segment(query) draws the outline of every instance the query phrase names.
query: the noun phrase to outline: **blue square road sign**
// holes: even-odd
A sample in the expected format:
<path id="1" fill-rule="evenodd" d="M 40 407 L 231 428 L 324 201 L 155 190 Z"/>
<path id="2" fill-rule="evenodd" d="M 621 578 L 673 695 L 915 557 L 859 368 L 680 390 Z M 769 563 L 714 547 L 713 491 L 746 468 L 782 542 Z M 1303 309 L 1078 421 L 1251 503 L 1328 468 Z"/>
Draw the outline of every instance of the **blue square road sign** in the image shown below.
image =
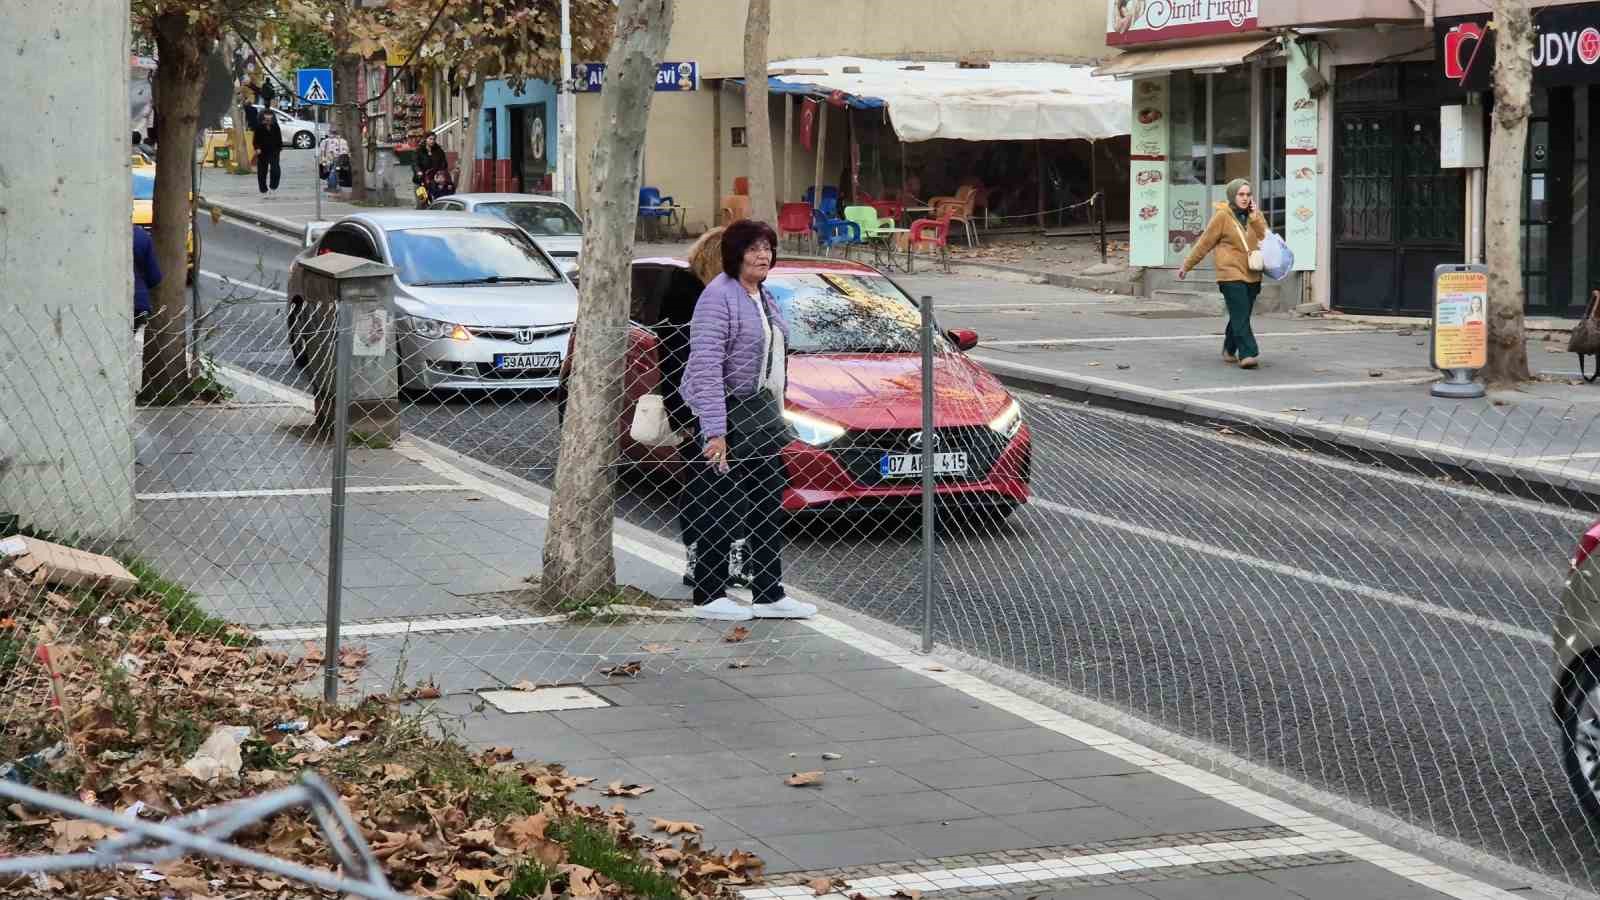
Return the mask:
<path id="1" fill-rule="evenodd" d="M 303 68 L 296 71 L 296 93 L 303 103 L 314 105 L 330 105 L 334 104 L 333 77 L 332 68 Z"/>

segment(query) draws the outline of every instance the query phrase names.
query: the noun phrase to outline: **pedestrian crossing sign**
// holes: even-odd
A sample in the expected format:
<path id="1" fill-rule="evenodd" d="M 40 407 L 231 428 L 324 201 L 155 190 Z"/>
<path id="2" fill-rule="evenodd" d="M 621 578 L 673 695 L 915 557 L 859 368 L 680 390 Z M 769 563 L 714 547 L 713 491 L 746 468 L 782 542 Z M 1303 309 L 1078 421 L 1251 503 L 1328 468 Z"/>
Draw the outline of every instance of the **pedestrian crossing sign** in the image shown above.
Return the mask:
<path id="1" fill-rule="evenodd" d="M 315 105 L 333 105 L 333 83 L 332 70 L 328 68 L 297 69 L 296 93 L 303 103 Z"/>

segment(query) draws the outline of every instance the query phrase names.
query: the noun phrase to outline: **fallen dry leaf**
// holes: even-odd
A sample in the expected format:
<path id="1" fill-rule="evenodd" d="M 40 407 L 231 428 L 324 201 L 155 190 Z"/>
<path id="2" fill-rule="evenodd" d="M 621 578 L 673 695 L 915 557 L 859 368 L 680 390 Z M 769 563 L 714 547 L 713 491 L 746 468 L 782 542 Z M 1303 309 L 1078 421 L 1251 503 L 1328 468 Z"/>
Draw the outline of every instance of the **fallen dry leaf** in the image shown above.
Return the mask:
<path id="1" fill-rule="evenodd" d="M 784 780 L 786 785 L 797 787 L 821 785 L 825 773 L 821 771 L 794 772 Z"/>
<path id="2" fill-rule="evenodd" d="M 753 666 L 753 659 L 749 658 L 736 658 L 730 660 L 726 667 L 730 669 L 744 669 Z"/>
<path id="3" fill-rule="evenodd" d="M 850 887 L 848 883 L 842 879 L 827 877 L 819 877 L 809 880 L 806 884 L 813 892 L 814 896 L 822 896 L 830 893 L 843 892 Z"/>
<path id="4" fill-rule="evenodd" d="M 938 665 L 932 665 L 925 667 L 925 670 L 931 672 L 947 672 L 948 670 L 946 667 Z"/>
<path id="5" fill-rule="evenodd" d="M 750 636 L 751 632 L 749 628 L 743 625 L 736 625 L 723 636 L 723 642 L 736 643 L 743 642 Z"/>
<path id="6" fill-rule="evenodd" d="M 897 898 L 897 900 L 921 900 L 922 892 L 914 889 L 904 888 L 900 888 L 890 895 L 893 898 Z"/>
<path id="7" fill-rule="evenodd" d="M 491 870 L 479 869 L 457 869 L 451 874 L 457 881 L 470 885 L 479 896 L 494 897 L 498 892 L 494 887 L 495 883 L 505 881 L 504 877 Z"/>
<path id="8" fill-rule="evenodd" d="M 647 786 L 635 784 L 625 784 L 619 780 L 610 783 L 603 795 L 610 797 L 638 797 L 651 792 L 655 790 L 653 786 Z"/>
<path id="9" fill-rule="evenodd" d="M 610 677 L 636 677 L 642 672 L 642 661 L 630 661 L 623 664 L 603 668 L 599 670 L 601 674 Z"/>
<path id="10" fill-rule="evenodd" d="M 415 771 L 405 766 L 391 763 L 382 765 L 380 784 L 389 784 L 407 781 L 415 778 Z"/>
<path id="11" fill-rule="evenodd" d="M 514 820 L 506 824 L 506 829 L 516 849 L 524 850 L 544 840 L 549 823 L 549 819 L 546 813 L 542 812 Z"/>
<path id="12" fill-rule="evenodd" d="M 821 759 L 829 761 L 835 761 L 843 759 L 843 754 L 832 752 L 825 752 L 821 754 Z"/>
<path id="13" fill-rule="evenodd" d="M 510 686 L 515 690 L 529 692 L 538 690 L 543 686 L 526 680 L 522 680 Z"/>
<path id="14" fill-rule="evenodd" d="M 655 643 L 649 643 L 641 646 L 641 650 L 648 653 L 657 654 L 671 653 L 676 651 L 676 648 L 670 645 Z"/>
<path id="15" fill-rule="evenodd" d="M 652 831 L 664 832 L 669 835 L 688 834 L 698 835 L 702 833 L 702 826 L 695 823 L 683 821 L 676 821 L 657 818 L 651 818 Z"/>
<path id="16" fill-rule="evenodd" d="M 669 847 L 666 847 L 655 850 L 652 854 L 656 861 L 665 866 L 670 866 L 675 865 L 683 860 L 684 854 L 680 851 Z"/>

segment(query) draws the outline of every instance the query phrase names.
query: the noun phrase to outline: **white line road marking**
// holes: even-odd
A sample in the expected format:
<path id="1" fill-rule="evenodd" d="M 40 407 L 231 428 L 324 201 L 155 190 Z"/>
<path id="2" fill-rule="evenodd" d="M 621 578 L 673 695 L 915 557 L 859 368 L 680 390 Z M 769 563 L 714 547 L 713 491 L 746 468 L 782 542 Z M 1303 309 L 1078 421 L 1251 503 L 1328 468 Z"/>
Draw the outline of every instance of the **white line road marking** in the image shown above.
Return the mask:
<path id="1" fill-rule="evenodd" d="M 1047 500 L 1035 498 L 1029 504 L 1072 518 L 1116 530 L 1229 562 L 1243 565 L 1417 612 L 1476 627 L 1499 635 L 1528 641 L 1541 646 L 1548 645 L 1550 638 L 1547 634 L 1354 582 L 1244 554 L 1236 551 Z"/>
<path id="2" fill-rule="evenodd" d="M 930 892 L 1028 883 L 1221 862 L 1290 857 L 1324 853 L 1337 849 L 1327 842 L 1307 837 L 1299 837 L 1159 847 L 955 869 L 942 869 L 851 879 L 848 893 L 822 893 L 819 900 L 847 900 L 847 896 L 886 897 L 903 890 Z M 808 885 L 744 889 L 740 895 L 748 900 L 808 900 L 818 896 Z"/>
<path id="3" fill-rule="evenodd" d="M 937 308 L 941 312 L 1010 312 L 1052 308 L 1101 306 L 1123 302 L 1119 300 L 1089 299 L 1076 300 L 1038 301 L 1040 302 L 1016 301 L 998 302 L 989 304 L 981 303 L 939 304 Z"/>
<path id="4" fill-rule="evenodd" d="M 1270 422 L 1291 427 L 1311 438 L 1327 440 L 1330 434 L 1346 439 L 1367 441 L 1375 444 L 1380 452 L 1398 453 L 1409 450 L 1427 459 L 1458 465 L 1464 460 L 1505 467 L 1524 477 L 1528 473 L 1563 478 L 1585 489 L 1600 488 L 1600 479 L 1595 473 L 1575 474 L 1567 467 L 1535 462 L 1529 457 L 1514 457 L 1472 450 L 1440 442 L 1410 438 L 1369 428 L 1309 421 L 1294 415 L 1266 412 L 1245 406 L 1206 400 L 1207 412 L 1236 418 L 1246 422 Z M 1054 382 L 1062 378 L 1069 379 L 1067 386 L 1084 391 L 1071 383 L 1097 387 L 1123 399 L 1165 406 L 1161 401 L 1176 398 L 1188 399 L 1184 395 L 1116 380 L 970 354 L 970 359 L 998 373 L 1020 373 Z M 1141 395 L 1147 399 L 1135 400 L 1133 395 Z"/>
<path id="5" fill-rule="evenodd" d="M 1584 452 L 1582 453 L 1574 453 L 1533 457 L 1531 459 L 1541 462 L 1557 462 L 1565 460 L 1600 459 L 1600 452 Z"/>
<path id="6" fill-rule="evenodd" d="M 1212 773 L 1205 771 L 961 670 L 929 671 L 929 658 L 856 628 L 844 620 L 866 618 L 795 586 L 790 595 L 838 612 L 802 622 L 809 629 L 962 691 L 967 695 L 1096 748 L 1232 806 L 1381 867 L 1397 875 L 1453 897 L 1514 899 L 1518 896 L 1404 852 Z M 1573 895 L 1571 886 L 1250 762 L 1217 747 L 1178 735 L 1066 690 L 994 664 L 973 659 L 1017 682 L 1037 685 L 1035 692 L 1065 705 L 1079 706 L 1175 746 L 1194 747 L 1195 753 L 1291 795 L 1343 811 L 1377 829 L 1409 839 L 1425 839 L 1437 852 L 1501 874 L 1554 896 Z M 441 458 L 446 456 L 513 484 L 520 480 L 504 471 L 442 448 L 429 467 L 442 475 L 541 518 L 547 515 L 548 505 L 463 470 Z M 674 573 L 683 562 L 683 547 L 660 536 L 620 520 L 614 523 L 614 546 L 625 553 Z M 435 444 L 410 439 L 397 448 L 414 461 L 423 462 Z M 876 620 L 866 620 L 883 632 L 904 636 L 903 631 Z M 528 485 L 547 498 L 547 491 Z"/>
<path id="7" fill-rule="evenodd" d="M 248 282 L 207 270 L 200 270 L 200 275 L 223 283 L 258 292 L 282 299 L 286 299 L 286 293 L 281 290 Z"/>
<path id="8" fill-rule="evenodd" d="M 277 398 L 305 411 L 314 412 L 315 407 L 313 398 L 305 392 L 285 385 L 279 382 L 261 377 L 230 364 L 218 362 L 216 366 L 218 373 L 224 377 Z"/>
<path id="9" fill-rule="evenodd" d="M 156 492 L 136 494 L 136 499 L 142 501 L 173 501 L 211 499 L 243 499 L 314 496 L 327 496 L 331 494 L 331 487 L 312 488 Z M 346 493 L 351 494 L 419 493 L 432 492 L 466 492 L 471 490 L 458 484 L 374 485 L 347 486 Z"/>
<path id="10" fill-rule="evenodd" d="M 1029 405 L 1040 404 L 1065 411 L 1128 422 L 1138 427 L 1147 427 L 1287 459 L 1381 480 L 1404 484 L 1476 502 L 1492 504 L 1533 514 L 1551 516 L 1587 526 L 1595 521 L 1597 516 L 1566 508 L 1509 497 L 1482 489 L 1445 484 L 1419 476 L 1395 471 L 1377 464 L 1365 466 L 1326 456 L 1317 452 L 1294 450 L 1243 437 L 1223 435 L 1200 426 L 1181 424 L 1121 411 L 1073 403 L 1041 395 Z"/>
<path id="11" fill-rule="evenodd" d="M 1193 341 L 1202 340 L 1215 341 L 1223 336 L 1219 334 L 1132 336 L 1116 336 L 1100 338 L 1052 338 L 1005 340 L 982 340 L 982 346 L 1017 346 L 1125 343 L 1143 343 L 1155 341 Z M 1288 337 L 1378 333 L 1380 329 L 1347 329 L 1274 333 L 1258 333 L 1255 337 Z M 943 311 L 950 311 L 953 307 L 939 307 Z"/>
<path id="12" fill-rule="evenodd" d="M 1174 391 L 1174 393 L 1185 395 L 1227 394 L 1357 388 L 1423 384 L 1438 381 L 1439 376 L 1434 375 L 1403 378 L 1369 378 L 1362 380 L 1282 384 L 1183 389 Z"/>

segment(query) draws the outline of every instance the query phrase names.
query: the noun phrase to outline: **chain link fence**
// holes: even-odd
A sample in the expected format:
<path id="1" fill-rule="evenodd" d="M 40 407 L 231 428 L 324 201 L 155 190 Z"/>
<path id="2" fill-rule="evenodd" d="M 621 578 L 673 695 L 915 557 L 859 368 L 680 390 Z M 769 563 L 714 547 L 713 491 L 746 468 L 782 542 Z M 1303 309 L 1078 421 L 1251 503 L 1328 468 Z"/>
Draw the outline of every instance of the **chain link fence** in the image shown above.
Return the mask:
<path id="1" fill-rule="evenodd" d="M 337 691 L 418 697 L 721 671 L 731 666 L 805 672 L 827 667 L 830 644 L 799 620 L 699 620 L 691 599 L 720 590 L 716 566 L 694 563 L 728 553 L 729 594 L 744 607 L 776 575 L 758 549 L 781 543 L 781 580 L 796 601 L 817 597 L 963 654 L 990 677 L 1033 691 L 1063 689 L 1217 750 L 1363 804 L 1415 829 L 1560 878 L 1581 894 L 1600 888 L 1592 800 L 1599 739 L 1584 621 L 1555 668 L 1551 628 L 1588 615 L 1587 599 L 1562 611 L 1574 547 L 1596 518 L 1590 410 L 1545 402 L 1475 407 L 1426 404 L 1382 419 L 1298 411 L 1234 415 L 1228 423 L 1160 420 L 1007 388 L 963 351 L 968 335 L 923 326 L 921 305 L 876 274 L 825 265 L 775 274 L 771 285 L 788 318 L 786 444 L 735 455 L 732 473 L 715 473 L 678 402 L 698 281 L 688 268 L 663 262 L 635 267 L 624 364 L 612 374 L 625 402 L 593 426 L 618 439 L 612 455 L 560 460 L 561 424 L 579 410 L 560 387 L 571 358 L 571 314 L 495 311 L 488 300 L 520 289 L 485 285 L 482 305 L 453 305 L 448 319 L 387 316 L 377 356 L 349 355 L 358 405 L 343 454 L 335 450 L 338 318 L 249 291 L 213 308 L 187 354 L 207 376 L 205 401 L 132 410 L 133 468 L 117 462 L 118 421 L 86 395 L 8 404 L 6 424 L 19 433 L 77 435 L 60 446 L 69 471 L 102 473 L 103 491 L 39 481 L 5 494 L 25 531 L 47 510 L 50 534 L 137 561 L 155 608 L 6 577 L 0 655 L 7 759 L 47 748 L 48 720 L 20 714 L 51 698 L 51 677 L 31 656 L 39 642 L 83 649 L 104 672 L 135 665 L 152 640 L 197 643 L 171 678 L 206 685 L 219 648 L 246 634 L 282 655 L 281 668 L 256 676 L 314 695 L 329 675 Z M 617 587 L 585 596 L 546 596 L 537 582 L 551 509 L 573 467 L 615 483 Z M 641 397 L 659 395 L 683 443 L 651 447 L 630 436 Z M 99 506 L 124 502 L 124 527 L 71 536 L 70 520 L 118 521 Z M 74 325 L 103 347 L 134 338 L 92 316 Z M 6 397 L 31 397 L 30 366 L 0 367 Z M 28 359 L 40 337 L 5 329 L 0 351 Z M 343 466 L 343 529 L 330 532 L 337 466 Z M 351 316 L 352 349 L 374 320 Z M 523 296 L 566 285 L 521 285 Z"/>

